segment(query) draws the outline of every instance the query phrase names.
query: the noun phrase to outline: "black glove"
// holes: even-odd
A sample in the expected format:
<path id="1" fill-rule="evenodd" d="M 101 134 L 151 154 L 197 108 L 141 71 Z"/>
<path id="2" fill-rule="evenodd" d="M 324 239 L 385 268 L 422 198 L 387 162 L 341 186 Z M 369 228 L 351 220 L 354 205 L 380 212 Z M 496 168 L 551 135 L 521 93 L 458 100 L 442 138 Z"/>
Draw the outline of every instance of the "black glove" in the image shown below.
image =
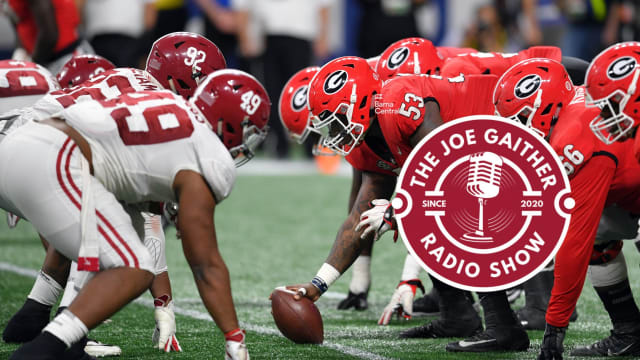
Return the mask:
<path id="1" fill-rule="evenodd" d="M 551 325 L 547 323 L 544 334 L 540 352 L 537 359 L 540 360 L 562 360 L 563 347 L 563 343 L 567 327 L 556 327 Z"/>

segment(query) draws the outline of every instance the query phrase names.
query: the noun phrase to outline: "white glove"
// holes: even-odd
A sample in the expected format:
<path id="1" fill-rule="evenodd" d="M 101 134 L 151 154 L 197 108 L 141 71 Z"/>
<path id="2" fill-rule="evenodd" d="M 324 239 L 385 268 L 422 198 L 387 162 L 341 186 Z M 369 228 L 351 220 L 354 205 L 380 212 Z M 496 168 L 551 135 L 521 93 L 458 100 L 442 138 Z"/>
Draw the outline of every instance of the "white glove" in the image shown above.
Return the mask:
<path id="1" fill-rule="evenodd" d="M 411 279 L 413 280 L 401 281 L 394 292 L 389 303 L 385 308 L 378 322 L 378 325 L 388 325 L 393 315 L 396 314 L 399 319 L 401 315 L 407 320 L 411 319 L 412 313 L 413 302 L 418 286 L 424 293 L 424 287 L 419 279 Z"/>
<path id="2" fill-rule="evenodd" d="M 241 329 L 237 329 L 232 331 L 231 331 L 225 335 L 226 342 L 225 347 L 225 360 L 249 360 L 250 358 L 245 342 L 245 331 Z"/>
<path id="3" fill-rule="evenodd" d="M 385 232 L 393 228 L 393 209 L 391 206 L 389 201 L 385 199 L 375 199 L 369 204 L 372 208 L 361 214 L 359 222 L 355 229 L 357 232 L 364 228 L 361 238 L 363 239 L 372 232 L 374 232 L 374 240 L 378 240 Z M 397 230 L 394 235 L 394 241 L 397 241 Z"/>
<path id="4" fill-rule="evenodd" d="M 174 351 L 181 352 L 182 349 L 175 335 L 176 329 L 175 317 L 173 309 L 173 304 L 166 295 L 154 300 L 155 305 L 156 304 L 154 312 L 156 326 L 152 338 L 153 346 L 165 352 L 169 352 Z"/>

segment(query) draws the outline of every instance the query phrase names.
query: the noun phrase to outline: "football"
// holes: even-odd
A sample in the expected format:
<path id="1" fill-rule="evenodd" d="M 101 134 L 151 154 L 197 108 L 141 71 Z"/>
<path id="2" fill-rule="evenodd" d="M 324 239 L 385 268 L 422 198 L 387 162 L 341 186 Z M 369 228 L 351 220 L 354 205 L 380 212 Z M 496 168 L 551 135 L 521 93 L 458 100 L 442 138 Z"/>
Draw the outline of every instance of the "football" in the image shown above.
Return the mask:
<path id="1" fill-rule="evenodd" d="M 297 302 L 294 298 L 294 292 L 283 288 L 276 288 L 271 295 L 272 313 L 275 322 L 278 328 L 285 337 L 296 343 L 303 344 L 305 343 L 318 344 L 322 343 L 324 335 L 322 318 L 318 309 L 312 301 L 307 298 L 303 298 Z"/>

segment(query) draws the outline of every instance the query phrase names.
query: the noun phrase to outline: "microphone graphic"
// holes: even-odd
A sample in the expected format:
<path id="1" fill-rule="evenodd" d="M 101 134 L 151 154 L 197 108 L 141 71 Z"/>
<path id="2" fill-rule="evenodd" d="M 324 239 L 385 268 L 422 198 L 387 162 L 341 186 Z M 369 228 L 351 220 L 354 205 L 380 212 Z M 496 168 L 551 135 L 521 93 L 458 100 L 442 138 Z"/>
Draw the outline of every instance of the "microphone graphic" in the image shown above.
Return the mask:
<path id="1" fill-rule="evenodd" d="M 484 232 L 484 220 L 483 207 L 487 200 L 486 199 L 494 198 L 499 194 L 500 188 L 501 170 L 503 163 L 502 158 L 497 154 L 490 152 L 481 152 L 470 155 L 470 166 L 467 180 L 466 191 L 472 196 L 478 198 L 479 210 L 478 229 L 473 232 L 463 235 L 463 239 L 474 242 L 489 242 L 494 239 L 490 236 L 486 236 Z"/>

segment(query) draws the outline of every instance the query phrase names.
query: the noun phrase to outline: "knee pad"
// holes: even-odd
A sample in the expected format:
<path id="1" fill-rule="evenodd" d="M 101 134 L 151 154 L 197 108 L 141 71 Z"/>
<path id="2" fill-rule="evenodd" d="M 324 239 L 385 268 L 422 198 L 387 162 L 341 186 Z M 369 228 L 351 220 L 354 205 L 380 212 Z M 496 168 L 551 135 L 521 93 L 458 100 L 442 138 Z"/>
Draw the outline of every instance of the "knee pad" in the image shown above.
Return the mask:
<path id="1" fill-rule="evenodd" d="M 626 262 L 623 253 L 619 253 L 618 255 L 607 262 L 596 265 L 590 265 L 588 271 L 588 275 L 594 287 L 602 287 L 616 284 L 627 278 L 627 271 Z"/>

